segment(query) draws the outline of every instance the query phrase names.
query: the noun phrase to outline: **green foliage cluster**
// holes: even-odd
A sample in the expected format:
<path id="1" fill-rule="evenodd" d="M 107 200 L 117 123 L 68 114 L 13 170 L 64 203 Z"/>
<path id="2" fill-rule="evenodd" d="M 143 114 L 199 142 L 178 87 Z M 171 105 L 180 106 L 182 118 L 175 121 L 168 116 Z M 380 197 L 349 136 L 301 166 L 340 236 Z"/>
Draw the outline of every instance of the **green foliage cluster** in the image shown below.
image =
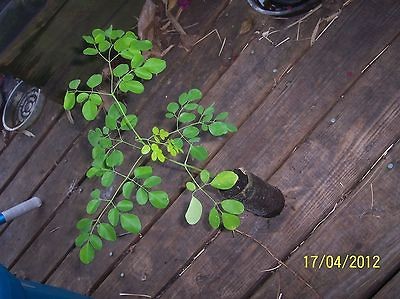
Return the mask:
<path id="1" fill-rule="evenodd" d="M 207 170 L 189 164 L 189 159 L 195 161 L 207 161 L 209 154 L 207 150 L 199 141 L 202 134 L 220 137 L 237 130 L 234 125 L 226 121 L 228 112 L 216 113 L 213 104 L 206 107 L 199 103 L 203 96 L 199 89 L 192 89 L 181 94 L 176 102 L 170 102 L 167 106 L 165 117 L 173 122 L 174 130 L 154 126 L 147 137 L 139 134 L 137 127 L 139 122 L 137 115 L 128 113 L 126 105 L 118 99 L 120 94 L 127 93 L 141 94 L 144 90 L 143 81 L 151 79 L 166 68 L 165 60 L 157 58 L 146 58 L 153 45 L 149 40 L 139 40 L 133 32 L 114 29 L 110 26 L 107 30 L 95 29 L 91 35 L 83 36 L 84 41 L 89 45 L 82 54 L 100 56 L 108 66 L 110 75 L 107 79 L 100 74 L 93 74 L 84 83 L 79 79 L 71 80 L 64 99 L 64 109 L 70 110 L 79 105 L 85 119 L 92 122 L 102 110 L 105 97 L 113 98 L 113 103 L 104 114 L 104 127 L 91 129 L 88 134 L 88 140 L 92 147 L 92 163 L 87 172 L 87 178 L 98 178 L 102 187 L 109 188 L 117 182 L 116 188 L 108 195 L 96 188 L 91 193 L 86 209 L 88 216 L 79 220 L 76 226 L 80 233 L 74 242 L 80 249 L 80 260 L 86 264 L 92 262 L 95 256 L 95 252 L 103 248 L 103 240 L 114 241 L 118 238 L 117 231 L 121 230 L 138 235 L 142 228 L 141 220 L 135 212 L 135 205 L 150 205 L 157 209 L 165 209 L 169 204 L 168 194 L 160 188 L 163 179 L 156 175 L 152 166 L 145 165 L 146 160 L 161 163 L 172 163 L 185 169 L 190 179 L 186 184 L 186 188 L 192 195 L 185 217 L 188 224 L 193 225 L 199 222 L 203 213 L 203 205 L 198 196 L 199 192 L 212 202 L 212 207 L 208 213 L 208 221 L 211 227 L 215 229 L 222 227 L 228 230 L 235 230 L 240 224 L 240 216 L 244 211 L 243 203 L 229 197 L 218 201 L 209 193 L 209 189 L 228 190 L 236 184 L 238 177 L 233 171 L 223 171 L 214 175 Z M 136 151 L 136 160 L 126 159 L 122 147 Z M 123 172 L 125 163 L 129 163 L 129 171 Z"/>

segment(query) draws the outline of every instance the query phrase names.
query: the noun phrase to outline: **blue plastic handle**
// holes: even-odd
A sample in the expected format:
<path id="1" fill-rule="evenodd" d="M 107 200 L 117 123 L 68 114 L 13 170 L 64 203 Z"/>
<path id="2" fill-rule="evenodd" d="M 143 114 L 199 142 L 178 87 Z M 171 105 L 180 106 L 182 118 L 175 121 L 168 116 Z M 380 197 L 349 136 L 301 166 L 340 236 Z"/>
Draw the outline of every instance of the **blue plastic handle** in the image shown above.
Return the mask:
<path id="1" fill-rule="evenodd" d="M 6 223 L 6 220 L 3 214 L 1 212 L 0 214 L 0 225 Z"/>

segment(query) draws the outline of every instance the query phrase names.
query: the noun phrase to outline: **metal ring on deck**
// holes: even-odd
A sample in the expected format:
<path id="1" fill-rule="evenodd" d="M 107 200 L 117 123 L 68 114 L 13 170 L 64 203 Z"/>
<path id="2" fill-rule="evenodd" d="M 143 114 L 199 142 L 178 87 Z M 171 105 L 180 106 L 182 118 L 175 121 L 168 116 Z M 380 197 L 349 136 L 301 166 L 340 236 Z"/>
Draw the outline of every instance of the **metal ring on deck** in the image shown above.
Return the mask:
<path id="1" fill-rule="evenodd" d="M 320 0 L 263 0 L 265 1 L 259 0 L 246 0 L 252 8 L 258 12 L 266 15 L 275 16 L 289 16 L 299 14 L 315 7 L 322 1 Z"/>
<path id="2" fill-rule="evenodd" d="M 17 83 L 10 93 L 6 101 L 2 116 L 2 123 L 5 130 L 12 131 L 23 130 L 28 128 L 37 118 L 42 110 L 44 103 L 44 97 L 39 88 L 33 87 L 27 89 L 22 80 L 17 80 Z"/>

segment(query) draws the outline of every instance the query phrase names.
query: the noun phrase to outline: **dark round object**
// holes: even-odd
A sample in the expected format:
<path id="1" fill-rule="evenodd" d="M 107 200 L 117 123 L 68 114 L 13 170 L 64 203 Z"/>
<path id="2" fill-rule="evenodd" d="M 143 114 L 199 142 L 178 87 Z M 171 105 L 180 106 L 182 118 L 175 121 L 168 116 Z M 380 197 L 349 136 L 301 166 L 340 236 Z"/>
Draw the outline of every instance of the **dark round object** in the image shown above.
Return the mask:
<path id="1" fill-rule="evenodd" d="M 232 170 L 240 177 L 237 182 L 230 190 L 221 191 L 221 194 L 226 198 L 233 198 L 241 201 L 244 205 L 246 210 L 257 216 L 260 216 L 270 218 L 279 215 L 284 206 L 285 200 L 281 191 L 277 188 L 265 182 L 257 176 L 240 168 Z"/>
<path id="2" fill-rule="evenodd" d="M 312 9 L 322 2 L 319 0 L 247 0 L 247 1 L 253 9 L 263 14 L 274 16 L 289 16 L 299 14 Z"/>
<path id="3" fill-rule="evenodd" d="M 25 130 L 37 119 L 41 112 L 44 105 L 44 97 L 39 88 L 30 86 L 26 84 L 21 80 L 15 80 L 16 83 L 7 96 L 2 115 L 2 121 L 4 129 L 10 131 Z"/>

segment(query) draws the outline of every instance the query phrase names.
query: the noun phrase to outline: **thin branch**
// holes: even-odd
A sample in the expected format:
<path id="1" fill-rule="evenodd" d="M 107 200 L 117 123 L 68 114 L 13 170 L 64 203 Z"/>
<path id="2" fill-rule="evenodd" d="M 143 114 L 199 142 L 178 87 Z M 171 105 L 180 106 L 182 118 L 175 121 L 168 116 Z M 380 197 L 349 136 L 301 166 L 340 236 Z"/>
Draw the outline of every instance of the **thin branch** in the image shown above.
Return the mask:
<path id="1" fill-rule="evenodd" d="M 236 229 L 235 232 L 236 232 L 245 237 L 253 241 L 263 248 L 267 253 L 281 265 L 291 272 L 294 276 L 304 283 L 307 286 L 317 295 L 321 298 L 321 295 L 304 279 L 301 275 L 297 273 L 286 265 L 286 264 L 274 255 L 271 251 L 271 250 L 258 240 L 256 239 L 252 236 L 242 231 Z"/>

